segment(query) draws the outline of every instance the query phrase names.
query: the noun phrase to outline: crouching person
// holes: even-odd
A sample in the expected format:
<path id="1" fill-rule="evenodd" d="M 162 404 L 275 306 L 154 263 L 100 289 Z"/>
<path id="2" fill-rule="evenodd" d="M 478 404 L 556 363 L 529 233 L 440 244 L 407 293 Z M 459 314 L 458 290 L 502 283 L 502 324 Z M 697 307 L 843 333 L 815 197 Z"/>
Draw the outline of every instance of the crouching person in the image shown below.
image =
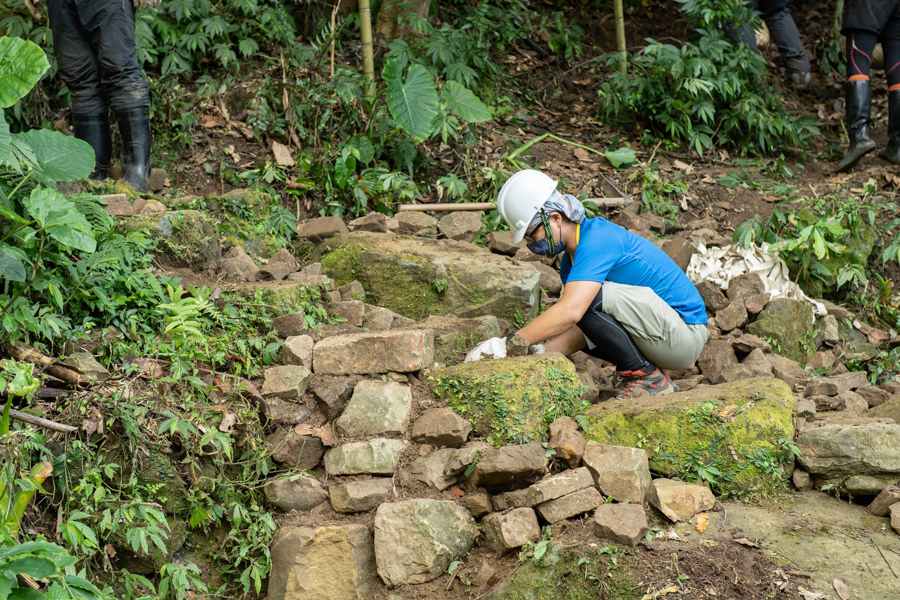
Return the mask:
<path id="1" fill-rule="evenodd" d="M 506 338 L 494 338 L 476 346 L 465 360 L 475 360 L 487 356 L 504 357 L 506 342 L 515 335 L 525 339 L 534 352 L 554 351 L 568 355 L 583 349 L 589 354 L 614 364 L 620 378 L 618 399 L 677 392 L 666 370 L 688 368 L 698 358 L 708 338 L 707 321 L 704 302 L 693 284 L 679 267 L 654 244 L 600 217 L 586 220 L 583 205 L 571 195 L 563 195 L 556 190 L 557 182 L 539 171 L 523 170 L 513 175 L 499 192 L 497 208 L 513 232 L 514 243 L 526 239 L 528 249 L 535 254 L 551 257 L 561 253 L 560 274 L 564 287 L 563 298 L 522 329 Z"/>

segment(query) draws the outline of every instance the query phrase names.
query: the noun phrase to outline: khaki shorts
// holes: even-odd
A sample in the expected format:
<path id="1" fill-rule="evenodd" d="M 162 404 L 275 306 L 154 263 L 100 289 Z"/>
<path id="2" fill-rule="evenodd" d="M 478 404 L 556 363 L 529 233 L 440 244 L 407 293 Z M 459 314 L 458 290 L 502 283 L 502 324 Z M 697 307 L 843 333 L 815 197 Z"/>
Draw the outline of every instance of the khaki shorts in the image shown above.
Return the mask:
<path id="1" fill-rule="evenodd" d="M 650 288 L 606 282 L 602 284 L 603 294 L 602 310 L 619 321 L 628 332 L 645 357 L 660 368 L 677 370 L 689 367 L 697 360 L 708 338 L 707 324 L 686 324 L 682 317 Z M 588 347 L 594 347 L 589 340 Z"/>

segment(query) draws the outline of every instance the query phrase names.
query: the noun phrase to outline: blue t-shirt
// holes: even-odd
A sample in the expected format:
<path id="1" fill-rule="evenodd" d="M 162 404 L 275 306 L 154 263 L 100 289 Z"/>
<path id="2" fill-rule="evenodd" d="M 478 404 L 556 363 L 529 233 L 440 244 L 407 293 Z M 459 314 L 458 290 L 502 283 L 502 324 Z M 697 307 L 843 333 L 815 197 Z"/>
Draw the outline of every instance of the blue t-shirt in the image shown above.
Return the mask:
<path id="1" fill-rule="evenodd" d="M 570 281 L 614 282 L 627 285 L 649 287 L 670 306 L 689 324 L 704 324 L 708 322 L 704 302 L 696 288 L 683 271 L 661 250 L 651 242 L 631 232 L 600 217 L 581 222 L 579 239 L 573 265 L 567 252 L 560 262 L 560 273 L 563 283 Z"/>

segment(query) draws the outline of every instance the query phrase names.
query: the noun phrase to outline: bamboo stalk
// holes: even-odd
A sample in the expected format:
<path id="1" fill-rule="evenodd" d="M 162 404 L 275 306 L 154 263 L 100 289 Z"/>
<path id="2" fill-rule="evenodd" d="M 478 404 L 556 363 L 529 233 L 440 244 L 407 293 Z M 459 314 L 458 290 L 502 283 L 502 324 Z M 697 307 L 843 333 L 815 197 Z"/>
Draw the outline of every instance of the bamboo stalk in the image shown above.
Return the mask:
<path id="1" fill-rule="evenodd" d="M 622 74 L 627 74 L 627 51 L 625 35 L 624 20 L 623 0 L 614 0 L 614 7 L 615 27 L 618 51 L 621 56 L 619 64 L 619 69 Z"/>
<path id="2" fill-rule="evenodd" d="M 364 75 L 369 79 L 370 83 L 367 87 L 366 94 L 369 98 L 374 95 L 374 65 L 372 35 L 372 26 L 370 4 L 369 0 L 359 0 L 360 30 L 362 46 L 363 65 Z"/>
<path id="3" fill-rule="evenodd" d="M 330 75 L 333 80 L 335 71 L 335 47 L 336 25 L 336 16 L 341 2 L 337 0 L 334 5 L 331 15 L 331 23 L 330 21 L 331 29 L 330 52 Z"/>

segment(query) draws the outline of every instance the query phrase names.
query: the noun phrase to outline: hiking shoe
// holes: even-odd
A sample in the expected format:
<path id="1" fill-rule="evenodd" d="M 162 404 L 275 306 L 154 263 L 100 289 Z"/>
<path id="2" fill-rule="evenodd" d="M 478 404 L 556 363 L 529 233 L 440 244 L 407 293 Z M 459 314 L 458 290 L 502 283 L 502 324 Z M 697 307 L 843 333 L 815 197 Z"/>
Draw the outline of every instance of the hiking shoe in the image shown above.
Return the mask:
<path id="1" fill-rule="evenodd" d="M 637 398 L 645 396 L 652 396 L 673 393 L 675 392 L 675 387 L 671 380 L 665 372 L 657 368 L 653 372 L 648 374 L 641 370 L 618 372 L 618 375 L 624 380 L 620 383 L 621 391 L 617 394 L 616 399 Z"/>

